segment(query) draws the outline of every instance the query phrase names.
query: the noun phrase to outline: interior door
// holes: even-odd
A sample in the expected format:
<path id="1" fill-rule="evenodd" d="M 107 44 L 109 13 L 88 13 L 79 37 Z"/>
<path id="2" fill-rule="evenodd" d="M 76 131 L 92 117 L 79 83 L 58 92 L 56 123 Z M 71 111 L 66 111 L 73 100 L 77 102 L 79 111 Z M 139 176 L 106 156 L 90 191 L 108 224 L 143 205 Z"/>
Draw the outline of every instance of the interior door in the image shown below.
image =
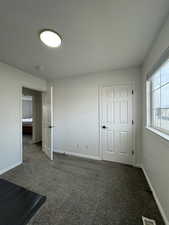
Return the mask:
<path id="1" fill-rule="evenodd" d="M 42 97 L 40 91 L 39 93 L 33 94 L 32 97 L 32 141 L 33 143 L 37 143 L 41 141 L 42 141 Z"/>
<path id="2" fill-rule="evenodd" d="M 101 138 L 102 156 L 103 160 L 113 161 L 128 164 L 132 164 L 133 152 L 133 141 L 132 118 L 132 95 L 133 91 L 132 90 L 132 86 L 124 85 L 116 85 L 118 86 L 103 87 L 101 93 Z"/>
<path id="3" fill-rule="evenodd" d="M 53 160 L 53 128 L 54 130 L 53 121 L 53 87 L 51 86 L 49 86 L 47 92 L 44 92 L 42 95 L 42 115 L 42 148 L 44 152 L 50 160 Z"/>

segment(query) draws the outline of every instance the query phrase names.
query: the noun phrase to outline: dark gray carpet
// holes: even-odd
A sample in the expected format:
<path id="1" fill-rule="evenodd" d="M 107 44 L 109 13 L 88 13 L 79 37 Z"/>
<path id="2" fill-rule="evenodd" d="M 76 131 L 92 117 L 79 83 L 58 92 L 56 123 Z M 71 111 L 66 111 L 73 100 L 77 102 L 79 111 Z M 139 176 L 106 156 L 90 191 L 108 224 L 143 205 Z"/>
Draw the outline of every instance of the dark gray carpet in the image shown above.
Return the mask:
<path id="1" fill-rule="evenodd" d="M 73 157 L 56 154 L 55 153 L 53 162 L 49 161 L 41 151 L 41 145 L 31 145 L 30 138 L 25 138 L 24 155 L 24 164 L 1 176 L 6 179 L 31 190 L 41 194 L 47 196 L 47 201 L 39 212 L 30 223 L 30 225 L 142 225 L 141 217 L 144 216 L 155 219 L 158 225 L 164 225 L 143 173 L 140 169 L 115 163 L 99 161 L 89 160 Z"/>

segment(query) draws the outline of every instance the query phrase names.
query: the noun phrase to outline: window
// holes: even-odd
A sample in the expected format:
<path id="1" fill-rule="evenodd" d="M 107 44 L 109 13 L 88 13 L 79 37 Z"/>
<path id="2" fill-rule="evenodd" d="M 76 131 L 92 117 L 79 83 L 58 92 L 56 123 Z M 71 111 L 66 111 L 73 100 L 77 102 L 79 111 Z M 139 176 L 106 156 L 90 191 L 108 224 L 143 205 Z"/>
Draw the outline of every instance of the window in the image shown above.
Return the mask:
<path id="1" fill-rule="evenodd" d="M 150 127 L 169 135 L 169 60 L 168 60 L 148 79 L 147 90 L 148 88 L 147 97 L 147 110 L 148 108 L 147 117 L 148 127 Z"/>

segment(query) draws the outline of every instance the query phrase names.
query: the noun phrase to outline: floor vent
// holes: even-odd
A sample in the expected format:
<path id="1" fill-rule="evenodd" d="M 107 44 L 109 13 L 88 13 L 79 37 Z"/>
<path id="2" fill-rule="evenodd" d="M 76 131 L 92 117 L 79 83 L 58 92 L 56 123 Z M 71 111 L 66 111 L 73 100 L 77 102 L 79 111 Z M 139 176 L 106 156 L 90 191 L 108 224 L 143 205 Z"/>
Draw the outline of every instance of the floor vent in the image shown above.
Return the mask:
<path id="1" fill-rule="evenodd" d="M 143 225 L 156 225 L 156 224 L 155 220 L 149 219 L 145 217 L 142 217 L 143 223 Z"/>

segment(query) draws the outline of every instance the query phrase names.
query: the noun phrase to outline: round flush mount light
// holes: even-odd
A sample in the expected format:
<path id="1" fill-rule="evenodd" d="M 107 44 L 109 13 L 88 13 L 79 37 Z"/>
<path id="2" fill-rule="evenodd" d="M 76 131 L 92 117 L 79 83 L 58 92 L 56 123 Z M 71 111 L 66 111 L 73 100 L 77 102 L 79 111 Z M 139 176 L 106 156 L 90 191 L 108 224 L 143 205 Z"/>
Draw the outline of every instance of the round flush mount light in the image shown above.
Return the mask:
<path id="1" fill-rule="evenodd" d="M 60 46 L 61 44 L 61 38 L 55 31 L 51 30 L 44 30 L 40 32 L 40 40 L 47 46 L 52 48 L 56 48 Z"/>

